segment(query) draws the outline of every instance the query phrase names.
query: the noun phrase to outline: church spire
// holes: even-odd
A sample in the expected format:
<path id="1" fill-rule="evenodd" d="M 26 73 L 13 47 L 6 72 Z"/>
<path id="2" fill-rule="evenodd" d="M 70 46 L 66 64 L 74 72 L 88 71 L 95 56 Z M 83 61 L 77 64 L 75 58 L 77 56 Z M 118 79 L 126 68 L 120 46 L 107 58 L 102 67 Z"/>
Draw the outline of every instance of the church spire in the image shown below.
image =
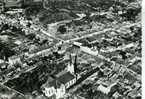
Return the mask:
<path id="1" fill-rule="evenodd" d="M 70 60 L 67 67 L 67 71 L 71 73 L 72 74 L 74 74 L 74 66 L 73 61 L 71 53 L 69 56 Z"/>

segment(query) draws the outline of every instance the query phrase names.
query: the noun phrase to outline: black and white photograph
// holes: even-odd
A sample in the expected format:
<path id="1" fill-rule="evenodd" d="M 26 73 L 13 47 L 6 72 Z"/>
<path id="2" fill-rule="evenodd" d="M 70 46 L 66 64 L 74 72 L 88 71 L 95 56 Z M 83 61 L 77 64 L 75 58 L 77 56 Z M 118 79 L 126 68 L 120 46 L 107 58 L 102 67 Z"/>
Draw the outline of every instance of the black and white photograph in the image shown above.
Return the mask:
<path id="1" fill-rule="evenodd" d="M 143 42 L 142 37 L 142 16 L 145 16 L 145 9 L 143 14 L 142 11 L 142 0 L 0 0 L 0 99 L 143 99 L 142 87 L 142 75 L 145 71 L 142 72 L 143 65 L 142 64 L 142 55 L 142 45 Z"/>

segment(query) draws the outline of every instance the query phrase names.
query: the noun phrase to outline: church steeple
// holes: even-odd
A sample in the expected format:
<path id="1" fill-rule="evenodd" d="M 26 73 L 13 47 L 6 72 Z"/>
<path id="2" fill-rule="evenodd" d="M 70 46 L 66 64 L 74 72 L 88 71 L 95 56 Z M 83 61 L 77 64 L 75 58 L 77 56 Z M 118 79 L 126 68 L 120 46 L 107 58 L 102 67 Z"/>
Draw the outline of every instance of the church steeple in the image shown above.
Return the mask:
<path id="1" fill-rule="evenodd" d="M 78 56 L 76 55 L 75 54 L 74 65 L 74 71 L 75 75 L 77 71 L 77 60 Z"/>
<path id="2" fill-rule="evenodd" d="M 75 73 L 74 66 L 73 62 L 74 64 L 72 56 L 70 53 L 69 58 L 70 60 L 67 67 L 67 71 L 71 73 L 72 74 L 74 74 Z"/>

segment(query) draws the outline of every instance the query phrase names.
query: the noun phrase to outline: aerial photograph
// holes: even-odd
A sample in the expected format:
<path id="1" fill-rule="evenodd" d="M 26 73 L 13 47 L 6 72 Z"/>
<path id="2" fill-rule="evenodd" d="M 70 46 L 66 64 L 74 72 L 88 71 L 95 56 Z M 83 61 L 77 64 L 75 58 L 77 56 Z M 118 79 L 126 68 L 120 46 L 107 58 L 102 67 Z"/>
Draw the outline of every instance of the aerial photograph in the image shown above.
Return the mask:
<path id="1" fill-rule="evenodd" d="M 142 99 L 142 27 L 141 22 L 142 0 L 0 0 L 0 99 Z"/>

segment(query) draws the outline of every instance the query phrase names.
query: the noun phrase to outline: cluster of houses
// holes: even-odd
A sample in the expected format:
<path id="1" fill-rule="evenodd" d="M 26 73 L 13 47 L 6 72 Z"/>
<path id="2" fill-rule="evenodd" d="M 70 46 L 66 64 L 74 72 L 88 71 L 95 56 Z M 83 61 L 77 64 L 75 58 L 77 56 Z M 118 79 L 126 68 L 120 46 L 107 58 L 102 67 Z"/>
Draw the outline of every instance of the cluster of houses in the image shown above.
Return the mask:
<path id="1" fill-rule="evenodd" d="M 65 69 L 61 72 L 55 75 L 49 76 L 49 78 L 48 78 L 46 83 L 44 83 L 41 87 L 41 89 L 43 93 L 43 95 L 51 99 L 58 99 L 63 98 L 66 93 L 67 89 L 68 89 L 76 83 L 77 79 L 78 79 L 77 74 L 75 68 L 76 70 L 74 63 L 75 65 L 75 58 L 73 58 L 77 56 L 70 55 L 70 62 L 68 62 L 68 64 Z M 15 63 L 20 63 L 21 61 L 20 57 L 16 56 L 12 56 L 14 57 L 10 57 L 8 61 L 9 64 L 12 65 L 17 64 Z"/>

